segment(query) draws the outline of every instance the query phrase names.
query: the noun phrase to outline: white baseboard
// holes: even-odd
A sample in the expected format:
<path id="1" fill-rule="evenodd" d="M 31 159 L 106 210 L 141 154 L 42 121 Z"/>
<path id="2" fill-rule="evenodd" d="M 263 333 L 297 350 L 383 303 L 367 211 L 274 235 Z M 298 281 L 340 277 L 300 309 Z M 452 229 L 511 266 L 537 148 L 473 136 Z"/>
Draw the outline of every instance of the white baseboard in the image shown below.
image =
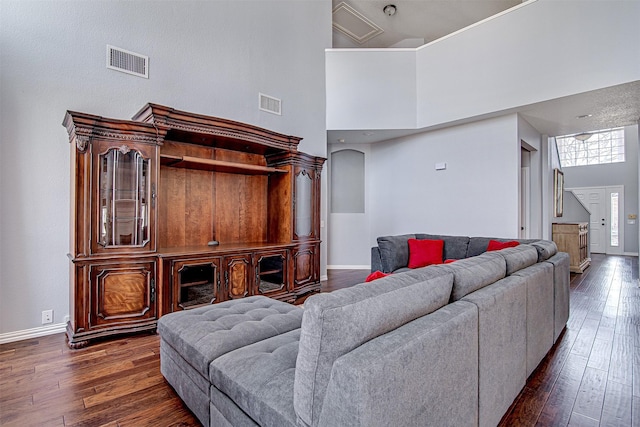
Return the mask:
<path id="1" fill-rule="evenodd" d="M 621 255 L 626 256 L 636 256 L 636 257 L 640 254 L 636 253 L 630 252 L 625 252 Z"/>
<path id="2" fill-rule="evenodd" d="M 334 269 L 338 270 L 341 269 L 365 269 L 370 270 L 372 266 L 368 265 L 327 265 L 327 270 Z"/>
<path id="3" fill-rule="evenodd" d="M 328 275 L 321 275 L 320 280 L 321 281 L 327 281 L 328 279 Z"/>
<path id="4" fill-rule="evenodd" d="M 58 323 L 35 328 L 1 334 L 0 335 L 0 344 L 18 341 L 33 338 L 65 332 L 66 330 L 66 323 Z"/>

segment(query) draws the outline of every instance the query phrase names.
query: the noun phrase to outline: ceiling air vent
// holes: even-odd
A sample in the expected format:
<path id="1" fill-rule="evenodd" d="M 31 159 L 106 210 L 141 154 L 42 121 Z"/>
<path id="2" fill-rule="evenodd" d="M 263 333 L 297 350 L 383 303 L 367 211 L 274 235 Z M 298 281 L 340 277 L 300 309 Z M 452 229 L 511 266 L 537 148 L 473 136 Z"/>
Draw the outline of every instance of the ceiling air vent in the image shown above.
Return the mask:
<path id="1" fill-rule="evenodd" d="M 138 76 L 141 77 L 148 78 L 148 63 L 149 59 L 148 56 L 141 55 L 136 53 L 112 46 L 107 45 L 107 68 Z"/>
<path id="2" fill-rule="evenodd" d="M 281 115 L 281 100 L 261 93 L 259 93 L 259 109 L 263 111 L 279 115 Z"/>
<path id="3" fill-rule="evenodd" d="M 332 16 L 333 18 L 333 28 L 347 36 L 360 45 L 385 31 L 366 17 L 344 2 L 340 2 L 333 10 Z"/>

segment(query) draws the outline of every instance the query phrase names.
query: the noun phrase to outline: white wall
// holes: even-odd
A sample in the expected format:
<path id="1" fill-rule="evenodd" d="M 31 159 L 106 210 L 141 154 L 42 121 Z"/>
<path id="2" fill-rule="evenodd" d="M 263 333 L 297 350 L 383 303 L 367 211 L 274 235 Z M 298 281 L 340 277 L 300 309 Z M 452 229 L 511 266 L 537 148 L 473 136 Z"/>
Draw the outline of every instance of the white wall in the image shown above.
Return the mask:
<path id="1" fill-rule="evenodd" d="M 518 137 L 518 116 L 513 114 L 506 116 L 419 134 L 372 145 L 370 166 L 375 172 L 371 179 L 370 189 L 372 225 L 369 243 L 374 246 L 376 236 L 420 232 L 441 234 L 506 237 L 518 237 L 518 211 L 520 144 Z M 435 163 L 446 162 L 446 170 L 435 171 Z"/>
<path id="2" fill-rule="evenodd" d="M 413 129 L 423 129 L 504 112 L 519 107 L 575 94 L 640 80 L 640 57 L 638 53 L 640 1 L 590 1 L 538 0 L 524 4 L 499 16 L 415 49 L 382 51 L 373 49 L 328 50 L 327 55 L 327 128 L 331 130 L 366 129 L 406 129 L 414 121 Z M 410 69 L 413 61 L 416 69 Z"/>
<path id="3" fill-rule="evenodd" d="M 327 129 L 416 129 L 416 62 L 415 49 L 387 49 L 383 50 L 371 49 L 350 49 L 346 50 L 327 50 L 326 55 L 327 79 Z"/>
<path id="4" fill-rule="evenodd" d="M 67 109 L 109 117 L 128 119 L 147 102 L 155 102 L 184 110 L 242 121 L 304 138 L 299 148 L 309 154 L 326 156 L 324 50 L 331 45 L 331 2 L 327 0 L 288 1 L 195 1 L 109 0 L 52 2 L 3 0 L 0 27 L 0 143 L 0 334 L 40 327 L 41 310 L 54 309 L 54 324 L 60 324 L 68 313 L 69 172 L 69 139 L 61 123 Z M 149 80 L 106 69 L 105 54 L 107 43 L 151 57 Z M 283 116 L 278 116 L 258 111 L 258 91 L 283 99 Z M 325 271 L 327 250 L 323 248 L 322 275 Z"/>
<path id="5" fill-rule="evenodd" d="M 512 108 L 583 92 L 630 82 L 640 79 L 640 57 L 638 53 L 640 1 L 575 1 L 537 0 L 474 27 L 420 48 L 417 53 L 418 99 L 418 127 L 425 127 Z"/>

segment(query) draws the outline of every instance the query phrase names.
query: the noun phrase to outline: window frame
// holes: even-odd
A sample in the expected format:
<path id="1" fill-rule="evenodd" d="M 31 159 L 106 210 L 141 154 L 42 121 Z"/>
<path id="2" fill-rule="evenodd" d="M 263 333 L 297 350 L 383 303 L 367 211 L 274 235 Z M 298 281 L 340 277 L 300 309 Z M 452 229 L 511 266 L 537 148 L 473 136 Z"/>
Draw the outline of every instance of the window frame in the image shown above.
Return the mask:
<path id="1" fill-rule="evenodd" d="M 584 140 L 576 138 L 582 134 L 576 134 L 556 137 L 556 143 L 559 160 L 562 168 L 620 163 L 624 163 L 626 160 L 624 126 L 590 132 L 591 136 Z"/>

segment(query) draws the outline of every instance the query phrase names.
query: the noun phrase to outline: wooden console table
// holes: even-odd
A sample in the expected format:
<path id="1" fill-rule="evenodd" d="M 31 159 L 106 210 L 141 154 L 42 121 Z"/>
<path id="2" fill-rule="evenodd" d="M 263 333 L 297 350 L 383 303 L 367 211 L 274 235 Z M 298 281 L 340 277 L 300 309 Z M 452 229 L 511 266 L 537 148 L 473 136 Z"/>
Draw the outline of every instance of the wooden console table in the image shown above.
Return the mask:
<path id="1" fill-rule="evenodd" d="M 568 253 L 570 257 L 570 271 L 576 273 L 583 273 L 586 268 L 590 265 L 589 250 L 588 222 L 583 222 L 579 223 L 552 223 L 552 239 L 557 245 L 559 250 Z"/>

